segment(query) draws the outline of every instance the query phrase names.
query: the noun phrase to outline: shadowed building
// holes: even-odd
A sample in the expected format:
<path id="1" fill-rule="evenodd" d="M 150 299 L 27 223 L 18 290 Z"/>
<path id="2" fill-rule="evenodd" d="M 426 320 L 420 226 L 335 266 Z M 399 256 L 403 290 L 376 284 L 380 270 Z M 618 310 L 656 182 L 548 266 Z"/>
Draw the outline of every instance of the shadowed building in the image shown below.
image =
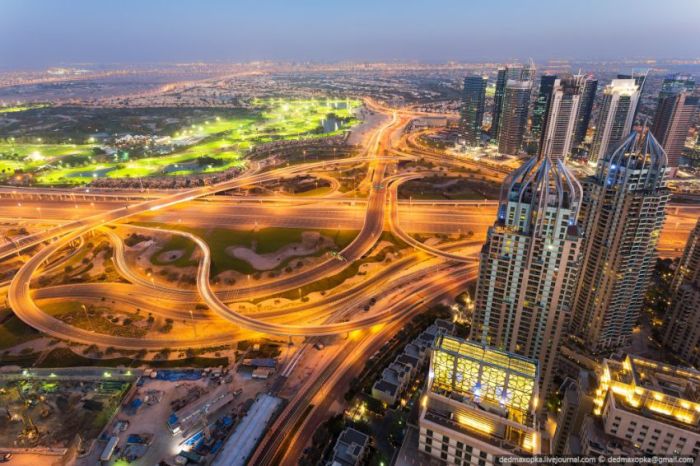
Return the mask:
<path id="1" fill-rule="evenodd" d="M 668 166 L 674 168 L 678 166 L 685 144 L 690 126 L 700 100 L 697 96 L 692 95 L 695 85 L 694 81 L 690 76 L 675 75 L 667 77 L 664 81 L 659 97 L 651 131 L 665 150 L 668 158 Z"/>
<path id="2" fill-rule="evenodd" d="M 498 139 L 498 150 L 500 154 L 517 155 L 520 151 L 522 147 L 527 121 L 532 81 L 528 80 L 509 80 L 506 85 L 503 101 L 502 112 L 500 119 L 500 127 Z"/>
<path id="3" fill-rule="evenodd" d="M 671 287 L 672 299 L 670 308 L 666 318 L 663 343 L 678 356 L 695 367 L 700 367 L 700 219 L 690 235 L 677 269 Z"/>
<path id="4" fill-rule="evenodd" d="M 498 140 L 500 133 L 500 123 L 503 110 L 503 106 L 506 89 L 507 84 L 509 80 L 524 81 L 529 81 L 533 79 L 535 74 L 535 68 L 533 63 L 528 64 L 530 65 L 512 64 L 499 68 L 497 74 L 494 98 L 494 105 L 492 115 L 492 124 L 490 132 L 492 139 Z"/>
<path id="5" fill-rule="evenodd" d="M 582 194 L 580 185 L 561 160 L 553 161 L 546 157 L 537 157 L 530 160 L 506 178 L 502 190 L 496 222 L 489 229 L 486 242 L 481 251 L 471 338 L 492 346 L 539 360 L 541 392 L 545 393 L 548 389 L 554 372 L 563 329 L 568 321 L 575 282 L 580 240 L 576 223 Z"/>
<path id="6" fill-rule="evenodd" d="M 584 193 L 579 224 L 584 238 L 581 267 L 574 304 L 573 331 L 578 334 L 592 351 L 608 350 L 628 343 L 639 314 L 657 255 L 656 247 L 665 219 L 665 208 L 671 195 L 666 185 L 666 156 L 663 149 L 648 130 L 644 136 L 634 132 L 611 154 L 598 161 L 596 173 L 582 182 Z"/>
<path id="7" fill-rule="evenodd" d="M 557 79 L 557 75 L 542 75 L 540 78 L 540 82 L 538 95 L 533 107 L 532 121 L 531 128 L 531 132 L 533 139 L 540 141 L 550 99 L 554 86 L 554 84 Z"/>
<path id="8" fill-rule="evenodd" d="M 480 144 L 484 112 L 485 94 L 487 82 L 487 78 L 483 76 L 470 76 L 463 79 L 464 83 L 460 113 L 460 136 L 464 141 L 466 145 L 474 147 Z"/>
<path id="9" fill-rule="evenodd" d="M 572 146 L 575 148 L 580 147 L 586 136 L 590 121 L 593 106 L 598 85 L 598 80 L 593 78 L 590 74 L 584 77 L 583 87 L 581 93 L 581 97 L 577 119 L 574 131 Z"/>

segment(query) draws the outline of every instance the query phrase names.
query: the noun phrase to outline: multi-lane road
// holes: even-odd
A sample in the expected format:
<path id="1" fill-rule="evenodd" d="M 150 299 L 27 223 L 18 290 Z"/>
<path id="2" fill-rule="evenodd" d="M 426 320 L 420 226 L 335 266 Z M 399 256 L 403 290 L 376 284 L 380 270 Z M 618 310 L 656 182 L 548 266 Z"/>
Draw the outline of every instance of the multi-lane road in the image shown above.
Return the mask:
<path id="1" fill-rule="evenodd" d="M 370 328 L 379 330 L 364 333 L 359 340 L 347 340 L 339 353 L 293 398 L 254 454 L 255 464 L 294 464 L 317 424 L 325 416 L 334 400 L 339 400 L 350 377 L 359 370 L 362 361 L 427 304 L 464 287 L 476 274 L 476 256 L 496 213 L 496 201 L 398 200 L 399 184 L 436 173 L 429 170 L 395 173 L 396 161 L 422 159 L 461 171 L 460 176 L 475 176 L 498 182 L 509 169 L 448 156 L 417 145 L 415 136 L 403 131 L 412 116 L 410 112 L 396 111 L 368 102 L 371 108 L 386 115 L 384 122 L 368 135 L 363 155 L 332 161 L 314 162 L 264 170 L 257 166 L 237 178 L 217 184 L 181 191 L 112 192 L 107 191 L 0 188 L 0 222 L 25 226 L 35 233 L 0 244 L 0 261 L 25 251 L 26 258 L 9 285 L 8 302 L 19 318 L 46 334 L 82 343 L 127 348 L 146 348 L 211 346 L 259 334 L 294 336 L 344 335 Z M 215 289 L 210 282 L 211 251 L 206 241 L 190 232 L 163 229 L 168 234 L 184 236 L 196 245 L 199 259 L 195 288 L 181 289 L 151 280 L 130 265 L 121 236 L 125 229 L 143 229 L 148 227 L 124 224 L 128 221 L 210 227 L 236 225 L 241 228 L 286 227 L 357 230 L 357 237 L 336 257 L 329 257 L 300 272 L 255 285 Z M 232 324 L 205 339 L 179 336 L 144 339 L 105 335 L 70 325 L 42 312 L 37 300 L 98 300 L 107 296 L 116 303 L 183 320 L 190 318 L 193 323 L 222 320 Z M 371 273 L 365 280 L 308 303 L 301 302 L 252 312 L 231 304 L 292 290 L 340 272 L 370 252 L 387 229 L 414 249 Z M 58 267 L 65 262 L 54 258 L 64 247 L 99 229 L 112 243 L 115 270 L 130 283 L 79 283 L 32 289 L 35 279 L 47 267 Z M 290 196 L 225 196 L 217 194 L 294 175 L 357 165 L 367 168 L 367 175 L 354 191 L 341 196 L 335 188 L 329 196 L 301 198 Z M 660 240 L 660 253 L 666 256 L 677 255 L 700 212 L 700 206 L 670 205 L 666 225 Z M 441 233 L 470 238 L 434 246 L 418 241 L 411 233 Z M 380 297 L 379 304 L 366 313 L 359 311 L 371 297 Z M 333 189 L 339 184 L 330 179 Z"/>

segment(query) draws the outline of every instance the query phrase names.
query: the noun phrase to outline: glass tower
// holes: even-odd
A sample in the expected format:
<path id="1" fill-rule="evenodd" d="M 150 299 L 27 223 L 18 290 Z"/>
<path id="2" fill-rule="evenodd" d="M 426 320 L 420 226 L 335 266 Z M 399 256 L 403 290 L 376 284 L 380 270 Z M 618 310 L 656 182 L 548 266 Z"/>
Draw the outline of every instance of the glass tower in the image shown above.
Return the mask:
<path id="1" fill-rule="evenodd" d="M 460 115 L 460 136 L 468 146 L 478 146 L 481 138 L 481 129 L 483 122 L 485 95 L 487 82 L 487 78 L 482 76 L 470 76 L 464 78 L 464 83 Z"/>

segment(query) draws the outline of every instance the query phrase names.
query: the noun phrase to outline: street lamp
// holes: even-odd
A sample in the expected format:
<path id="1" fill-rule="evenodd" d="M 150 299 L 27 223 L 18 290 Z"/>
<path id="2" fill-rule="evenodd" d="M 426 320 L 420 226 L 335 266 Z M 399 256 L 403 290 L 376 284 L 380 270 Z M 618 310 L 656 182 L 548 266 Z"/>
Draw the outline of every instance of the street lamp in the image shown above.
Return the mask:
<path id="1" fill-rule="evenodd" d="M 193 327 L 193 329 L 194 337 L 197 338 L 196 330 L 196 326 L 194 321 L 193 314 L 192 310 L 190 308 L 189 312 L 191 319 Z"/>
<path id="2" fill-rule="evenodd" d="M 85 314 L 87 320 L 90 325 L 91 329 L 94 334 L 95 330 L 95 329 L 93 324 L 89 316 L 86 306 L 83 304 L 81 304 L 81 308 L 82 308 Z"/>

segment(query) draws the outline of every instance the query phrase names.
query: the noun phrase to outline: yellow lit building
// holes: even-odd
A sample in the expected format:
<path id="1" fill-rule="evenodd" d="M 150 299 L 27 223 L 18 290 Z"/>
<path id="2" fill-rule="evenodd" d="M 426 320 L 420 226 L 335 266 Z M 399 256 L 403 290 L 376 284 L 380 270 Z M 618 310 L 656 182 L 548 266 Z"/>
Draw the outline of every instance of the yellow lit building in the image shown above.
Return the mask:
<path id="1" fill-rule="evenodd" d="M 496 464 L 496 457 L 506 455 L 531 456 L 543 452 L 541 437 L 535 417 L 538 400 L 538 361 L 494 349 L 477 343 L 445 335 L 438 337 L 431 358 L 429 377 L 424 395 L 421 401 L 419 450 L 440 459 L 448 465 L 471 465 L 480 466 Z"/>
<path id="2" fill-rule="evenodd" d="M 663 455 L 689 455 L 698 457 L 700 453 L 700 371 L 667 365 L 655 361 L 628 355 L 621 361 L 607 359 L 603 361 L 600 376 L 600 383 L 595 393 L 594 414 L 600 417 L 605 433 L 632 444 L 640 453 Z"/>

